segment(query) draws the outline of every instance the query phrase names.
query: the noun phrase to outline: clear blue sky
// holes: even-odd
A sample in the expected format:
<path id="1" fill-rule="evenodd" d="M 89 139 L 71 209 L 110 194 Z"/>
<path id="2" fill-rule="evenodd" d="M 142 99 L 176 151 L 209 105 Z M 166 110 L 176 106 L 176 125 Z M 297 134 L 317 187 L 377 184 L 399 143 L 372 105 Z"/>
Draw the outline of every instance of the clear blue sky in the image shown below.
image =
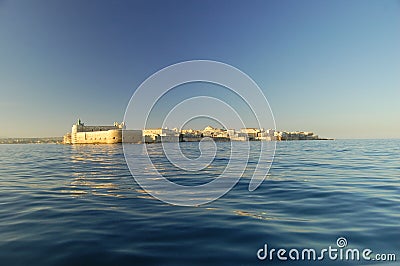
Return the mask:
<path id="1" fill-rule="evenodd" d="M 400 137 L 400 1 L 394 1 L 168 1 L 122 1 L 66 0 L 0 1 L 0 137 L 62 136 L 79 117 L 88 124 L 109 124 L 122 120 L 126 106 L 133 92 L 149 75 L 171 64 L 187 60 L 206 59 L 221 61 L 233 65 L 250 75 L 260 86 L 268 98 L 275 116 L 277 128 L 285 130 L 310 130 L 327 137 L 344 138 L 375 138 Z"/>

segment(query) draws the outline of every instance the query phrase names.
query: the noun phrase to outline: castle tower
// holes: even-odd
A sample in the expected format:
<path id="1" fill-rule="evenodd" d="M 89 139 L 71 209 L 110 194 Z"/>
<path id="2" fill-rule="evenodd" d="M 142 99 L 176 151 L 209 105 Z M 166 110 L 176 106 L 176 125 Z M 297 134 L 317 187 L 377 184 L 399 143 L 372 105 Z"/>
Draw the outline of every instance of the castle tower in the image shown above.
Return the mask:
<path id="1" fill-rule="evenodd" d="M 77 132 L 82 132 L 84 127 L 84 124 L 82 123 L 80 119 L 78 119 L 77 123 L 72 126 L 71 135 L 71 141 L 73 144 L 77 142 Z"/>

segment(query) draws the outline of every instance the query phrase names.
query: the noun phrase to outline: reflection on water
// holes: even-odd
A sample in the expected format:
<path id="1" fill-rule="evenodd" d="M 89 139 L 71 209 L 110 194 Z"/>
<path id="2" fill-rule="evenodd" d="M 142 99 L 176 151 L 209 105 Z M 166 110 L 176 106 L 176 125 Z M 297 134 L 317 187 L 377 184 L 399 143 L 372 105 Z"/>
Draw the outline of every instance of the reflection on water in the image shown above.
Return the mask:
<path id="1" fill-rule="evenodd" d="M 119 189 L 117 185 L 113 183 L 102 183 L 100 178 L 99 180 L 97 177 L 95 181 L 89 181 L 94 178 L 83 176 L 79 176 L 79 172 L 73 175 L 77 175 L 69 185 L 72 190 L 63 190 L 62 192 L 71 194 L 71 196 L 79 196 L 87 194 L 91 194 L 95 196 L 108 196 L 123 197 L 123 195 L 118 194 Z"/>
<path id="2" fill-rule="evenodd" d="M 67 189 L 61 191 L 64 193 L 69 193 L 72 197 L 93 196 L 125 197 L 127 189 L 119 185 L 117 171 L 125 168 L 125 162 L 122 155 L 122 145 L 72 145 L 70 156 L 71 162 L 72 178 L 68 180 Z"/>

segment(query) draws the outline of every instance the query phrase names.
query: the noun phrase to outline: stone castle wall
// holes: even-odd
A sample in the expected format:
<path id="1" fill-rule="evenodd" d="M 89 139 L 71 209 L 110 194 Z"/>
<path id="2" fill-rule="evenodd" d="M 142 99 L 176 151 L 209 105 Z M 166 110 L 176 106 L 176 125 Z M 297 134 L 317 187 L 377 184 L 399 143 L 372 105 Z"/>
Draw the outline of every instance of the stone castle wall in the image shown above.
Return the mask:
<path id="1" fill-rule="evenodd" d="M 124 124 L 114 123 L 114 126 L 85 126 L 79 119 L 78 123 L 73 125 L 72 128 L 71 133 L 67 133 L 64 137 L 64 144 L 103 144 L 128 143 L 142 143 L 143 139 L 142 130 L 125 130 Z"/>
<path id="2" fill-rule="evenodd" d="M 77 132 L 71 136 L 72 141 L 70 142 L 73 144 L 110 144 L 123 143 L 121 142 L 128 143 L 142 143 L 143 139 L 141 130 L 130 130 L 115 129 L 111 130 L 104 131 L 82 132 Z"/>
<path id="3" fill-rule="evenodd" d="M 121 143 L 122 141 L 122 130 L 120 129 L 112 129 L 114 130 L 101 131 L 77 132 L 75 137 L 71 137 L 75 140 L 71 142 L 74 144 L 108 144 Z"/>

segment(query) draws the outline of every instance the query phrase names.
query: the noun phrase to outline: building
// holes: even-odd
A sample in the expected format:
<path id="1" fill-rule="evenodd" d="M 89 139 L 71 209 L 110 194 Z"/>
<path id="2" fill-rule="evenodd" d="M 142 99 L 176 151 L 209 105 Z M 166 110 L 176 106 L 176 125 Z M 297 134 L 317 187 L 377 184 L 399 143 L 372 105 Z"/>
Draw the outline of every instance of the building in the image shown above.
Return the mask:
<path id="1" fill-rule="evenodd" d="M 259 136 L 259 134 L 264 130 L 262 130 L 258 128 L 243 128 L 239 131 L 242 133 L 247 134 L 249 140 L 256 140 Z"/>
<path id="2" fill-rule="evenodd" d="M 319 140 L 320 138 L 312 132 L 295 131 L 289 132 L 284 131 L 280 132 L 281 131 L 275 131 L 274 134 L 275 139 L 279 141 L 296 140 Z"/>
<path id="3" fill-rule="evenodd" d="M 201 130 L 187 129 L 182 129 L 181 131 L 182 141 L 187 142 L 198 142 L 202 140 L 203 138 L 203 134 Z"/>
<path id="4" fill-rule="evenodd" d="M 213 136 L 218 134 L 217 129 L 210 126 L 207 126 L 207 128 L 206 126 L 202 132 L 203 136 L 206 137 L 210 137 L 212 138 Z"/>
<path id="5" fill-rule="evenodd" d="M 230 140 L 228 132 L 226 129 L 213 128 L 212 126 L 207 126 L 202 132 L 203 137 L 207 137 L 212 138 L 216 141 L 228 141 Z"/>
<path id="6" fill-rule="evenodd" d="M 143 139 L 142 138 L 142 130 L 126 130 L 123 122 L 119 123 L 115 122 L 113 126 L 87 126 L 79 119 L 77 123 L 72 126 L 71 133 L 67 133 L 64 137 L 64 144 L 103 144 L 128 143 L 141 143 Z"/>
<path id="7" fill-rule="evenodd" d="M 144 129 L 143 131 L 143 135 L 145 142 L 145 143 L 162 142 L 176 142 L 180 141 L 180 134 L 178 130 L 176 129 L 171 130 L 167 128 L 157 128 L 153 129 Z"/>

